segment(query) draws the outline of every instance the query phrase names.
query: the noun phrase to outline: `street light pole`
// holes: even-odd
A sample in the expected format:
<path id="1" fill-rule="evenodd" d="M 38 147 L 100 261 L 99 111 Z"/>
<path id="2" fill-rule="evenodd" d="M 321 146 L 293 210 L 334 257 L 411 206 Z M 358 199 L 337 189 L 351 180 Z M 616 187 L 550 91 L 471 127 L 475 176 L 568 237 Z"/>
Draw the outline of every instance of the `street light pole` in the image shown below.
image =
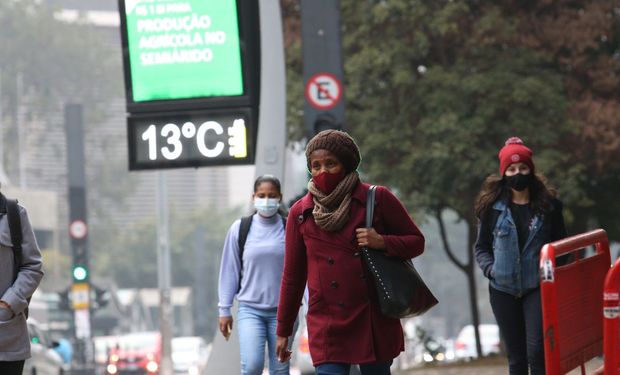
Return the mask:
<path id="1" fill-rule="evenodd" d="M 160 302 L 159 306 L 160 318 L 161 352 L 160 375 L 172 375 L 173 369 L 171 354 L 172 324 L 171 285 L 170 249 L 169 242 L 169 216 L 168 207 L 167 176 L 165 171 L 158 171 L 157 208 L 157 222 L 158 250 L 157 254 L 158 268 L 158 283 L 160 294 Z"/>

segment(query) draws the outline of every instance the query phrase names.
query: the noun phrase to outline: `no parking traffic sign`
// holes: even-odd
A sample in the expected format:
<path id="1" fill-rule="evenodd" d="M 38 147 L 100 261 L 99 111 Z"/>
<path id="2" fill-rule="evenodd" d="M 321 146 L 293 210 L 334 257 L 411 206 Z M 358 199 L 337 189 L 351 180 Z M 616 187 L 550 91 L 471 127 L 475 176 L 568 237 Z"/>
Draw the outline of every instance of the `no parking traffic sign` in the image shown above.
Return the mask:
<path id="1" fill-rule="evenodd" d="M 75 239 L 84 239 L 87 233 L 87 226 L 85 222 L 81 220 L 75 220 L 70 224 L 69 231 L 70 235 Z"/>
<path id="2" fill-rule="evenodd" d="M 332 108 L 340 101 L 342 93 L 342 87 L 340 82 L 335 75 L 323 72 L 314 75 L 306 82 L 305 95 L 308 102 L 315 108 L 319 110 L 324 110 Z"/>

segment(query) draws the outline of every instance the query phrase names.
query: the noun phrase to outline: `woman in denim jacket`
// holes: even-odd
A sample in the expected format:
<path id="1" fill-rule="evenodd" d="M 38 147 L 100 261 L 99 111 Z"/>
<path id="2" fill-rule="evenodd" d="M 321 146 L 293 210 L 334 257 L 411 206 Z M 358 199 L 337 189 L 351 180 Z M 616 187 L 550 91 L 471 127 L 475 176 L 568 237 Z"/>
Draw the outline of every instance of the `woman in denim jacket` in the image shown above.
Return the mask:
<path id="1" fill-rule="evenodd" d="M 510 374 L 528 374 L 528 366 L 532 374 L 545 374 L 541 301 L 539 283 L 539 253 L 544 244 L 566 237 L 566 232 L 562 212 L 562 204 L 556 197 L 556 192 L 547 186 L 543 176 L 535 173 L 531 150 L 517 137 L 511 137 L 499 153 L 500 175 L 491 175 L 486 179 L 475 205 L 476 214 L 479 219 L 479 228 L 475 251 L 476 259 L 485 276 L 490 280 L 489 290 L 491 306 L 504 340 L 508 356 Z"/>

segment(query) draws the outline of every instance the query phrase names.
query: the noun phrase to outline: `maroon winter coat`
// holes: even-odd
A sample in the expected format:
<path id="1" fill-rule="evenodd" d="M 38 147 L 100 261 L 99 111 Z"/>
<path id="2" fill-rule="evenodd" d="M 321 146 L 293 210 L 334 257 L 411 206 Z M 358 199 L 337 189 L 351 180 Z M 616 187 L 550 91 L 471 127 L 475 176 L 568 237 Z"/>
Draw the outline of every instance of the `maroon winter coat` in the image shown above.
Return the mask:
<path id="1" fill-rule="evenodd" d="M 277 335 L 284 337 L 291 335 L 307 280 L 309 292 L 307 320 L 311 356 L 315 366 L 324 363 L 344 363 L 359 364 L 390 361 L 404 351 L 404 339 L 400 320 L 386 317 L 378 310 L 377 298 L 370 276 L 363 263 L 357 244 L 355 229 L 365 227 L 365 209 L 367 192 L 370 185 L 360 182 L 352 194 L 350 220 L 339 232 L 326 232 L 316 225 L 312 215 L 313 203 L 310 193 L 294 204 L 289 213 L 286 229 L 285 259 L 277 318 Z M 424 238 L 398 199 L 384 187 L 378 187 L 376 194 L 376 205 L 374 214 L 373 227 L 385 240 L 387 255 L 405 258 L 412 258 L 421 254 L 424 248 Z"/>

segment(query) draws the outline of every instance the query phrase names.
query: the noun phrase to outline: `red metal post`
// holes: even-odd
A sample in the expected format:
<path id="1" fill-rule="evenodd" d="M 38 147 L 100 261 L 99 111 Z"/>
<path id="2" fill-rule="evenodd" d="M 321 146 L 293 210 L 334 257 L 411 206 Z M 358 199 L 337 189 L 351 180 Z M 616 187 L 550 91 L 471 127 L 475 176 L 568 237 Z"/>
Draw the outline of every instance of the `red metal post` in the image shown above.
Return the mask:
<path id="1" fill-rule="evenodd" d="M 619 322 L 620 308 L 619 303 L 620 281 L 620 259 L 618 259 L 606 275 L 603 295 L 604 339 L 604 375 L 616 375 L 620 374 L 619 368 L 620 366 L 620 327 Z"/>
<path id="2" fill-rule="evenodd" d="M 555 286 L 555 249 L 553 244 L 547 244 L 542 247 L 540 258 L 541 296 L 545 296 L 542 301 L 543 313 L 543 328 L 546 369 L 546 375 L 561 375 L 560 365 L 559 342 L 557 329 L 558 325 L 557 316 L 557 294 Z"/>

